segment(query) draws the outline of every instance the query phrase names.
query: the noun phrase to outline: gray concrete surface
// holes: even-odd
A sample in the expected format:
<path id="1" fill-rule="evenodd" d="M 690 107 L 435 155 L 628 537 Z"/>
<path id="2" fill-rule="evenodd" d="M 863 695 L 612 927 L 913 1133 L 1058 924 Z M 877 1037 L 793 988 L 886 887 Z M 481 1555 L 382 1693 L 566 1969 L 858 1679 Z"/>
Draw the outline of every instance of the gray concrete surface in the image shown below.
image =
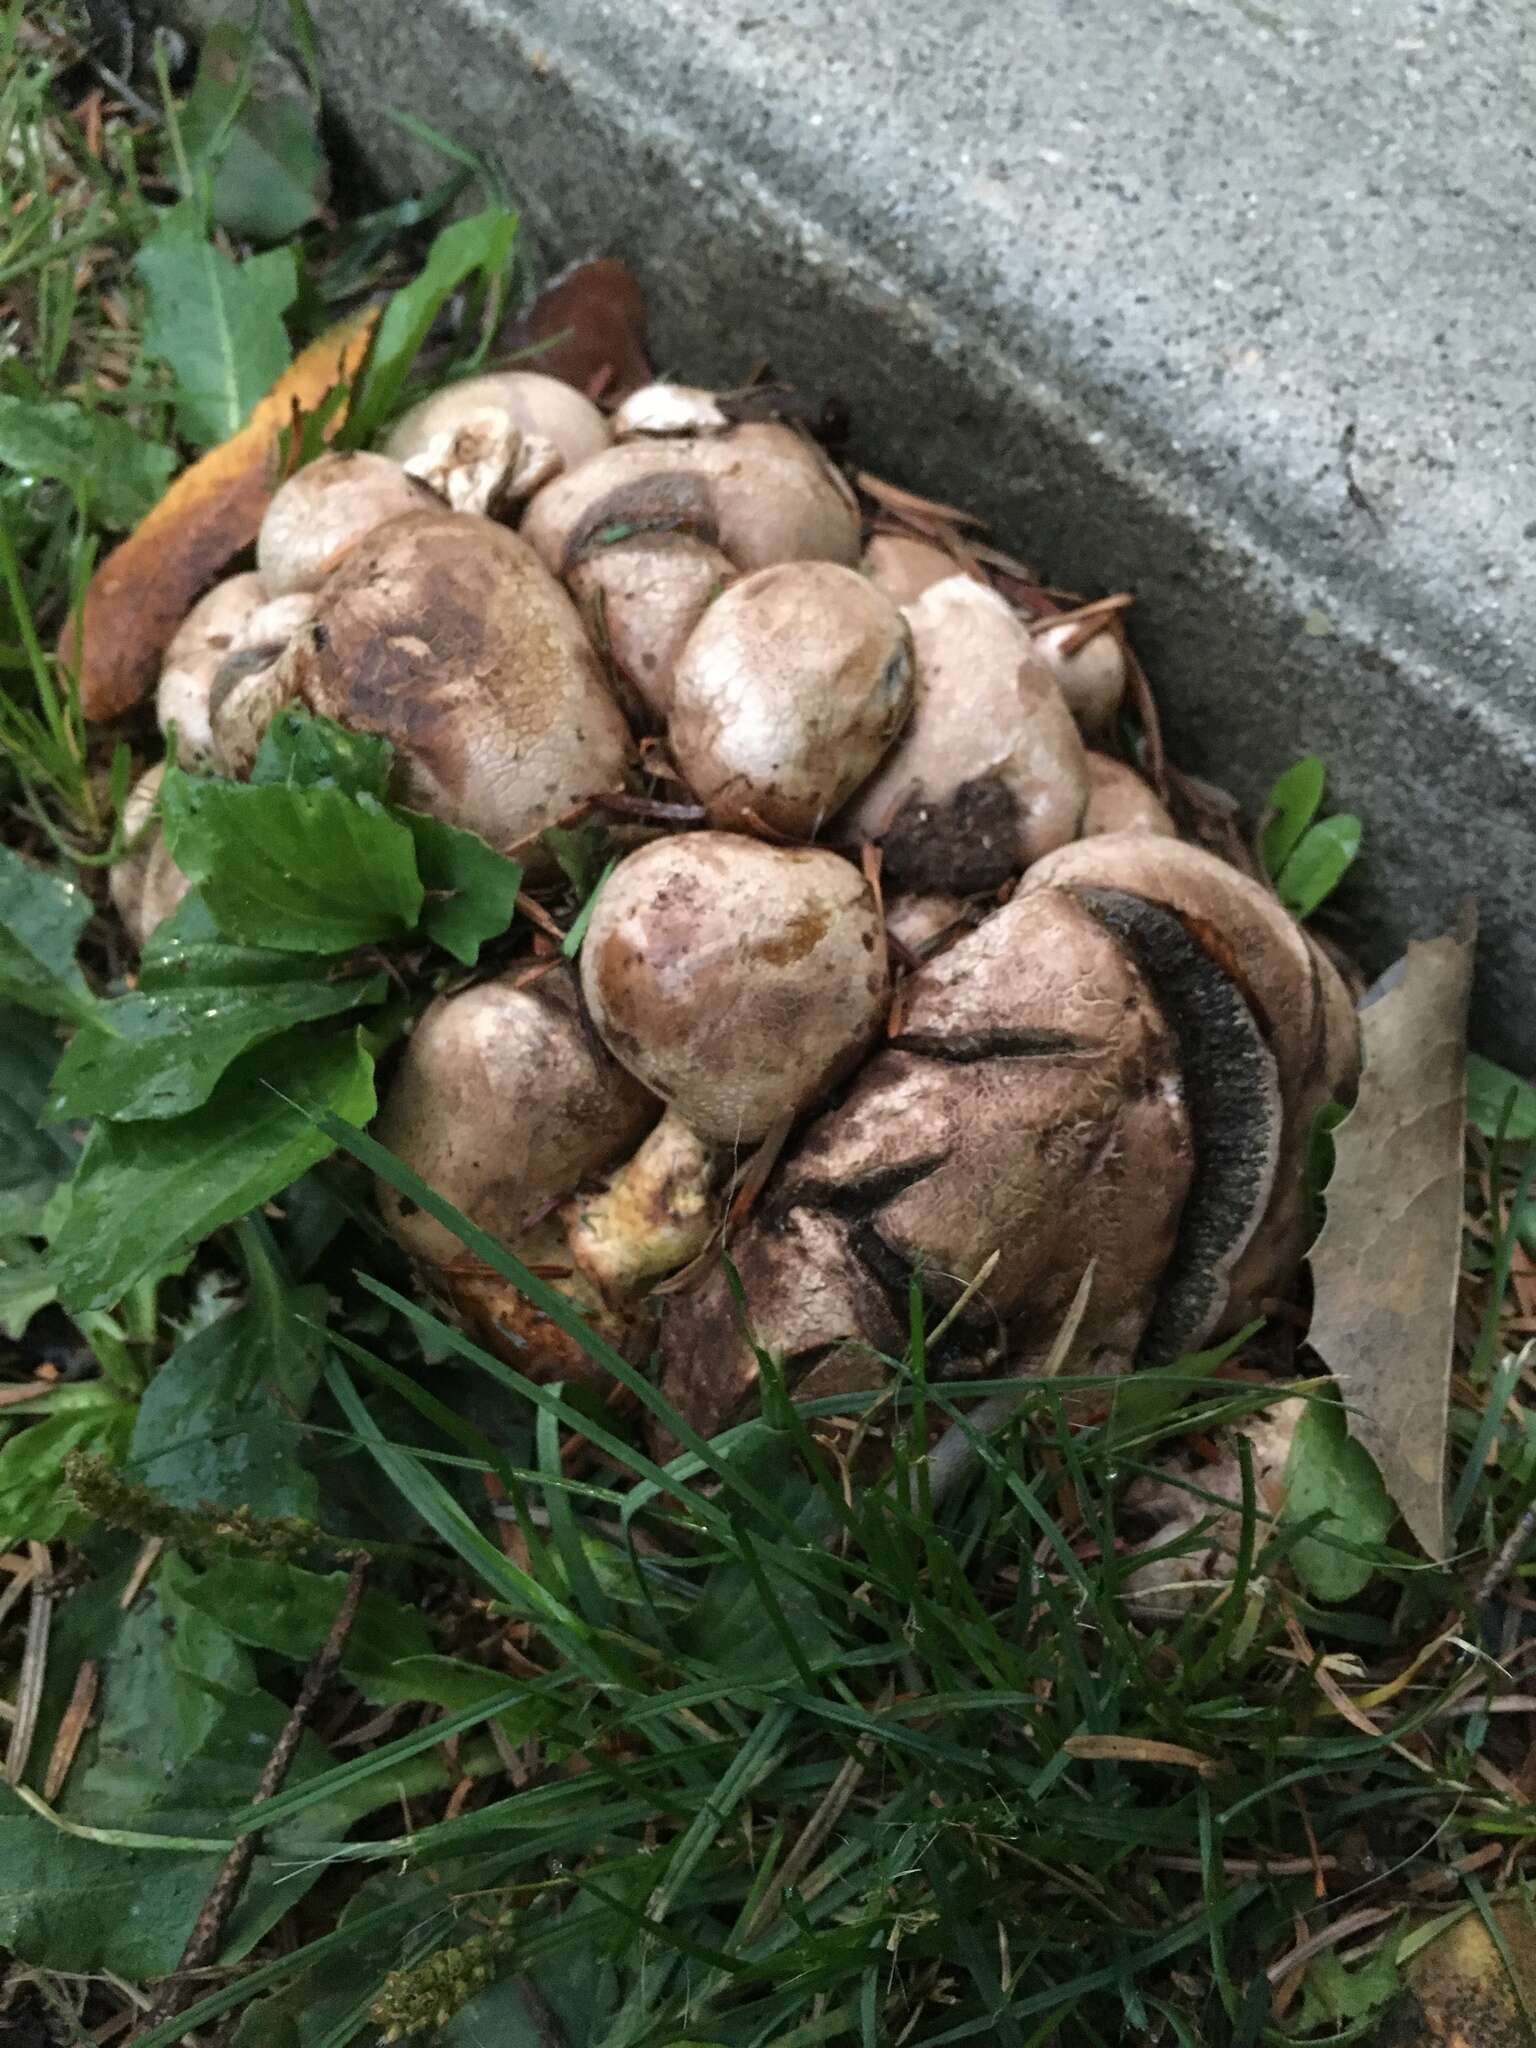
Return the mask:
<path id="1" fill-rule="evenodd" d="M 1496 0 L 767 0 L 313 0 L 334 106 L 388 186 L 440 176 L 441 164 L 380 117 L 400 105 L 495 159 L 550 252 L 626 254 L 651 289 L 661 361 L 691 376 L 733 378 L 762 353 L 784 374 L 853 401 L 859 454 L 874 468 L 988 514 L 995 536 L 1061 583 L 1138 591 L 1137 629 L 1180 759 L 1254 799 L 1300 751 L 1330 763 L 1334 802 L 1366 817 L 1367 853 L 1346 904 L 1375 965 L 1408 936 L 1444 927 L 1467 891 L 1483 906 L 1476 1031 L 1488 1051 L 1536 1067 L 1536 691 L 1530 648 L 1536 621 L 1536 17 Z"/>

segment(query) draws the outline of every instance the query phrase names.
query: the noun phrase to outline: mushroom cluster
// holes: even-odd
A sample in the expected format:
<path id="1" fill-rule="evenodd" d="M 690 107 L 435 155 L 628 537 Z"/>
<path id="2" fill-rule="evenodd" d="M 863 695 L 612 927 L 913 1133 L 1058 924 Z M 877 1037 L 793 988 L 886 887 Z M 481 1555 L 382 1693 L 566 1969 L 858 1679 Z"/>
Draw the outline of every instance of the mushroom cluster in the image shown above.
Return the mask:
<path id="1" fill-rule="evenodd" d="M 538 956 L 435 999 L 394 1072 L 378 1134 L 421 1177 L 573 1299 L 636 1358 L 659 1351 L 664 1390 L 698 1429 L 724 1426 L 752 1401 L 762 1347 L 808 1392 L 870 1386 L 903 1339 L 911 1281 L 951 1311 L 935 1370 L 1029 1372 L 1092 1271 L 1076 1352 L 1085 1371 L 1170 1357 L 1237 1323 L 1290 1284 L 1305 1242 L 1302 1159 L 1315 1112 L 1354 1086 L 1354 1011 L 1338 971 L 1261 883 L 1180 837 L 1162 798 L 1114 747 L 1128 660 L 1115 611 L 1035 608 L 952 537 L 862 504 L 841 471 L 798 426 L 688 386 L 648 385 L 607 416 L 575 390 L 532 371 L 453 384 L 401 419 L 378 452 L 321 455 L 274 494 L 251 572 L 218 585 L 191 613 L 166 656 L 157 709 L 183 760 L 246 774 L 272 715 L 294 701 L 392 743 L 401 798 L 518 855 L 536 892 L 554 875 L 542 834 L 604 802 L 637 823 L 590 911 L 578 969 Z M 427 1217 L 381 1187 L 386 1223 L 456 1309 L 526 1369 L 571 1377 L 590 1371 L 578 1349 Z M 150 829 L 112 879 L 124 918 L 142 939 L 186 886 Z M 153 810 L 155 768 L 134 793 L 136 819 Z M 718 1253 L 727 1231 L 745 1317 Z"/>

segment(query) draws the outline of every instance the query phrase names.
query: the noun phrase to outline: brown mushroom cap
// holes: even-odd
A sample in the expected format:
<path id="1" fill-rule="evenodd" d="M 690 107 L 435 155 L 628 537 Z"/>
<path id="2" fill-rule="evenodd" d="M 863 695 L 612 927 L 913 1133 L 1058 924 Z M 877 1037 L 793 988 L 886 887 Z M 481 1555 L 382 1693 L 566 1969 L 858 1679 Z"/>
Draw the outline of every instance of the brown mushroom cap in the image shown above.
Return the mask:
<path id="1" fill-rule="evenodd" d="M 913 952 L 923 955 L 943 938 L 957 933 L 966 915 L 966 902 L 959 897 L 938 893 L 899 893 L 887 899 L 884 906 L 886 927 L 892 938 Z"/>
<path id="2" fill-rule="evenodd" d="M 935 544 L 908 535 L 876 532 L 864 548 L 860 567 L 867 578 L 899 607 L 910 606 L 932 585 L 957 575 L 959 566 L 951 555 Z"/>
<path id="3" fill-rule="evenodd" d="M 611 416 L 611 428 L 616 441 L 643 435 L 665 436 L 702 434 L 725 431 L 730 423 L 713 392 L 702 388 L 666 382 L 653 382 L 631 393 Z"/>
<path id="4" fill-rule="evenodd" d="M 685 532 L 720 548 L 738 570 L 748 572 L 786 561 L 824 560 L 853 565 L 859 554 L 859 511 L 851 490 L 818 450 L 790 428 L 776 423 L 746 423 L 725 433 L 691 438 L 641 437 L 615 446 L 545 486 L 533 500 L 519 529 L 550 569 L 566 575 L 597 538 L 627 530 Z"/>
<path id="5" fill-rule="evenodd" d="M 539 1211 L 632 1148 L 658 1113 L 656 1103 L 584 1030 L 572 975 L 561 969 L 522 989 L 509 974 L 431 1004 L 411 1036 L 374 1130 L 379 1140 L 431 1187 L 501 1242 L 514 1248 L 525 1239 Z M 443 1265 L 460 1258 L 463 1249 L 453 1234 L 382 1181 L 376 1186 L 380 1210 L 393 1235 L 417 1258 Z"/>
<path id="6" fill-rule="evenodd" d="M 209 699 L 215 676 L 229 653 L 243 642 L 247 623 L 269 598 L 262 576 L 250 571 L 224 579 L 205 594 L 191 610 L 167 648 L 156 692 L 156 719 L 163 733 L 176 726 L 178 758 L 184 766 L 198 766 L 212 756 Z"/>
<path id="7" fill-rule="evenodd" d="M 632 749 L 631 737 L 569 598 L 518 537 L 488 519 L 440 511 L 398 519 L 364 538 L 320 592 L 314 622 L 292 643 L 284 662 L 295 690 L 312 708 L 355 730 L 383 734 L 395 746 L 404 802 L 474 831 L 502 850 L 524 842 L 589 796 L 621 787 Z"/>
<path id="8" fill-rule="evenodd" d="M 1122 702 L 1127 680 L 1125 649 L 1117 632 L 1109 625 L 1097 631 L 1075 651 L 1067 651 L 1082 622 L 1069 620 L 1040 628 L 1032 635 L 1037 652 L 1052 670 L 1068 706 L 1083 733 L 1090 737 L 1101 737 L 1112 724 Z"/>
<path id="9" fill-rule="evenodd" d="M 604 648 L 617 673 L 655 723 L 663 726 L 670 710 L 676 664 L 705 611 L 735 578 L 731 564 L 718 549 L 688 534 L 646 533 L 589 553 L 572 569 L 566 580 L 598 645 Z"/>
<path id="10" fill-rule="evenodd" d="M 855 571 L 828 562 L 801 562 L 768 568 L 742 579 L 708 608 L 676 666 L 668 739 L 678 769 L 717 824 L 749 824 L 756 820 L 793 837 L 809 836 L 852 795 L 884 757 L 910 713 L 913 685 L 911 638 L 899 610 Z"/>
<path id="11" fill-rule="evenodd" d="M 304 590 L 266 601 L 249 618 L 241 642 L 222 662 L 209 691 L 210 757 L 224 775 L 242 777 L 249 773 L 271 718 L 292 698 L 292 686 L 281 662 L 293 640 L 314 618 L 318 594 Z"/>
<path id="12" fill-rule="evenodd" d="M 427 452 L 434 440 L 457 430 L 468 414 L 487 409 L 501 412 L 522 435 L 552 442 L 567 470 L 574 469 L 609 446 L 610 432 L 602 413 L 576 389 L 559 379 L 528 369 L 479 374 L 449 385 L 411 408 L 391 430 L 384 443 L 384 454 L 400 465 Z"/>
<path id="13" fill-rule="evenodd" d="M 1028 633 L 1007 603 L 992 590 L 961 575 L 933 584 L 906 612 L 914 642 L 917 676 L 916 706 L 906 733 L 839 822 L 843 834 L 881 842 L 892 883 L 917 889 L 969 894 L 994 887 L 1075 836 L 1087 801 L 1088 777 L 1081 740 L 1050 672 L 1034 655 Z"/>
<path id="14" fill-rule="evenodd" d="M 582 986 L 595 1026 L 613 1054 L 706 1140 L 722 1145 L 755 1143 L 776 1123 L 813 1103 L 846 1072 L 875 1032 L 888 998 L 886 959 L 877 907 L 858 869 L 822 849 L 775 847 L 731 834 L 706 831 L 654 842 L 620 861 L 597 900 L 582 950 Z"/>
<path id="15" fill-rule="evenodd" d="M 1127 1365 L 1154 1306 L 1159 1278 L 1171 1255 L 1194 1161 L 1173 1036 L 1140 970 L 1083 905 L 1063 893 L 1045 892 L 1016 900 L 905 984 L 899 1036 L 864 1067 L 844 1103 L 814 1124 L 732 1252 L 757 1342 L 783 1354 L 793 1374 L 862 1347 L 902 1348 L 909 1275 L 920 1271 L 929 1300 L 952 1303 L 995 1251 L 998 1264 L 953 1328 L 939 1368 L 970 1370 L 1001 1355 L 1024 1372 L 1050 1348 L 1090 1260 L 1098 1262 L 1077 1351 L 1084 1370 Z M 663 1332 L 666 1394 L 706 1434 L 731 1419 L 755 1380 L 755 1358 L 739 1336 L 725 1276 L 716 1271 L 667 1306 Z M 879 1370 L 865 1352 L 858 1385 L 878 1384 Z"/>
<path id="16" fill-rule="evenodd" d="M 1177 829 L 1168 811 L 1135 768 L 1091 749 L 1086 755 L 1090 789 L 1079 835 L 1083 839 L 1114 833 L 1132 831 L 1176 838 Z"/>
<path id="17" fill-rule="evenodd" d="M 142 949 L 154 929 L 175 911 L 192 886 L 187 876 L 175 865 L 166 846 L 159 823 L 152 825 L 137 846 L 111 866 L 108 879 L 110 898 L 132 940 Z M 122 817 L 124 836 L 131 843 L 144 833 L 156 803 L 166 764 L 162 761 L 147 769 L 134 785 L 125 802 Z"/>
<path id="18" fill-rule="evenodd" d="M 443 508 L 437 496 L 390 459 L 359 450 L 325 453 L 281 484 L 266 512 L 257 539 L 257 566 L 270 595 L 316 590 L 363 536 L 386 522 L 409 512 Z"/>

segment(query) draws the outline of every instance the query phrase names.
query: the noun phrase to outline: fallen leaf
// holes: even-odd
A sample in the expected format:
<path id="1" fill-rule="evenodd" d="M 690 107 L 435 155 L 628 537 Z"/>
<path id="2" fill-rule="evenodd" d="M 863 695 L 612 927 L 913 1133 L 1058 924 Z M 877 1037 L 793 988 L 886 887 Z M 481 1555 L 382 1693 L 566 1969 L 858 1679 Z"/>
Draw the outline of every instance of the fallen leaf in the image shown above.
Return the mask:
<path id="1" fill-rule="evenodd" d="M 1443 1558 L 1447 1539 L 1444 1469 L 1463 1193 L 1466 1017 L 1471 979 L 1475 920 L 1469 908 L 1456 933 L 1409 946 L 1401 978 L 1361 1011 L 1363 1070 L 1357 1103 L 1334 1133 L 1335 1166 L 1327 1191 L 1327 1221 L 1311 1254 L 1315 1301 L 1310 1339 L 1342 1387 L 1350 1431 L 1376 1461 L 1389 1492 L 1414 1536 L 1431 1557 Z"/>
<path id="2" fill-rule="evenodd" d="M 60 659 L 68 666 L 78 664 L 82 710 L 93 721 L 116 717 L 134 705 L 156 681 L 164 650 L 195 600 L 242 549 L 253 543 L 275 486 L 278 437 L 296 413 L 315 409 L 338 383 L 357 370 L 378 314 L 371 312 L 333 328 L 302 353 L 257 404 L 245 426 L 182 473 L 145 519 L 96 569 L 83 602 L 84 645 L 77 653 L 73 620 L 60 641 Z M 330 423 L 333 431 L 344 415 L 339 410 Z"/>
<path id="3" fill-rule="evenodd" d="M 1190 1769 L 1207 1778 L 1223 1775 L 1225 1767 L 1218 1759 L 1178 1744 L 1156 1739 L 1108 1734 L 1077 1734 L 1066 1738 L 1062 1745 L 1067 1754 L 1078 1760 L 1130 1762 Z"/>
<path id="4" fill-rule="evenodd" d="M 646 351 L 647 313 L 643 291 L 627 265 L 617 258 L 601 258 L 579 263 L 549 284 L 526 313 L 505 325 L 498 336 L 497 352 L 538 349 L 527 366 L 558 378 L 595 397 L 616 403 L 651 380 L 652 372 Z"/>

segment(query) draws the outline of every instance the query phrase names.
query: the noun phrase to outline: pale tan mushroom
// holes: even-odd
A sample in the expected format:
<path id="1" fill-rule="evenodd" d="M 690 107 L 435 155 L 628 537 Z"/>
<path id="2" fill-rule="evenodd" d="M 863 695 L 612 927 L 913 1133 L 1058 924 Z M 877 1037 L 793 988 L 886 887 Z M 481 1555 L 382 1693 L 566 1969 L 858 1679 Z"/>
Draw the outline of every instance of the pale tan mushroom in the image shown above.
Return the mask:
<path id="1" fill-rule="evenodd" d="M 445 435 L 456 433 L 468 417 L 489 411 L 499 414 L 521 440 L 552 445 L 563 470 L 573 470 L 610 445 L 610 430 L 601 412 L 581 393 L 563 381 L 534 370 L 511 370 L 474 375 L 449 385 L 415 405 L 393 426 L 384 443 L 383 453 L 403 466 L 423 456 Z"/>
<path id="2" fill-rule="evenodd" d="M 155 929 L 178 908 L 192 884 L 170 857 L 159 822 L 151 823 L 166 765 L 163 761 L 149 768 L 135 783 L 125 803 L 122 816 L 123 831 L 130 850 L 112 866 L 107 880 L 112 903 L 134 943 L 142 949 Z"/>
<path id="3" fill-rule="evenodd" d="M 266 601 L 250 615 L 240 644 L 221 663 L 209 691 L 210 759 L 225 776 L 241 778 L 249 774 L 266 731 L 276 713 L 292 700 L 293 691 L 282 661 L 298 633 L 312 622 L 318 604 L 316 592 L 300 591 Z"/>
<path id="4" fill-rule="evenodd" d="M 504 517 L 554 477 L 564 467 L 555 443 L 522 432 L 502 409 L 490 405 L 466 409 L 402 465 L 406 474 L 426 484 L 454 511 Z"/>
<path id="5" fill-rule="evenodd" d="M 658 436 L 697 435 L 726 431 L 731 423 L 712 392 L 702 388 L 658 381 L 642 387 L 629 395 L 612 414 L 611 426 L 616 441 L 644 435 Z"/>
<path id="6" fill-rule="evenodd" d="M 1127 681 L 1125 648 L 1113 621 L 1107 619 L 1081 644 L 1074 647 L 1085 622 L 1068 619 L 1059 624 L 1041 625 L 1038 621 L 1033 633 L 1036 650 L 1052 670 L 1068 706 L 1084 735 L 1099 739 L 1109 731 L 1123 699 Z"/>
<path id="7" fill-rule="evenodd" d="M 261 575 L 249 571 L 219 582 L 194 606 L 168 646 L 157 687 L 156 712 L 160 730 L 168 735 L 174 725 L 178 760 L 186 768 L 201 766 L 213 756 L 209 701 L 216 675 L 227 656 L 243 643 L 248 622 L 269 599 Z"/>
<path id="8" fill-rule="evenodd" d="M 901 614 L 875 587 L 848 568 L 823 561 L 775 566 L 744 578 L 708 608 L 675 666 L 668 731 L 670 750 L 680 772 L 717 825 L 757 824 L 798 839 L 813 836 L 879 765 L 909 717 L 913 690 L 912 641 Z"/>
<path id="9" fill-rule="evenodd" d="M 1089 793 L 1083 745 L 1049 669 L 1034 656 L 1028 633 L 1004 600 L 987 587 L 958 575 L 932 585 L 906 612 L 916 650 L 916 705 L 904 737 L 837 822 L 839 836 L 881 844 L 887 874 L 894 886 L 964 895 L 992 889 L 1078 833 Z"/>
<path id="10" fill-rule="evenodd" d="M 266 511 L 257 539 L 257 567 L 270 596 L 317 589 L 362 538 L 386 522 L 412 511 L 441 509 L 441 501 L 426 485 L 407 475 L 397 462 L 363 451 L 328 452 L 303 467 L 280 486 Z"/>
<path id="11" fill-rule="evenodd" d="M 1085 754 L 1089 778 L 1089 797 L 1078 836 L 1086 838 L 1127 831 L 1138 831 L 1165 837 L 1177 837 L 1177 829 L 1169 812 L 1135 768 L 1091 749 Z"/>
<path id="12" fill-rule="evenodd" d="M 875 532 L 865 547 L 861 561 L 862 572 L 898 606 L 904 608 L 916 602 L 928 588 L 959 573 L 959 565 L 947 551 L 933 543 L 909 535 Z"/>
<path id="13" fill-rule="evenodd" d="M 687 533 L 649 532 L 605 546 L 595 546 L 568 570 L 566 582 L 596 643 L 607 656 L 621 686 L 639 706 L 646 723 L 663 727 L 670 711 L 676 666 L 688 641 L 709 607 L 735 579 L 731 563 L 717 548 Z"/>

